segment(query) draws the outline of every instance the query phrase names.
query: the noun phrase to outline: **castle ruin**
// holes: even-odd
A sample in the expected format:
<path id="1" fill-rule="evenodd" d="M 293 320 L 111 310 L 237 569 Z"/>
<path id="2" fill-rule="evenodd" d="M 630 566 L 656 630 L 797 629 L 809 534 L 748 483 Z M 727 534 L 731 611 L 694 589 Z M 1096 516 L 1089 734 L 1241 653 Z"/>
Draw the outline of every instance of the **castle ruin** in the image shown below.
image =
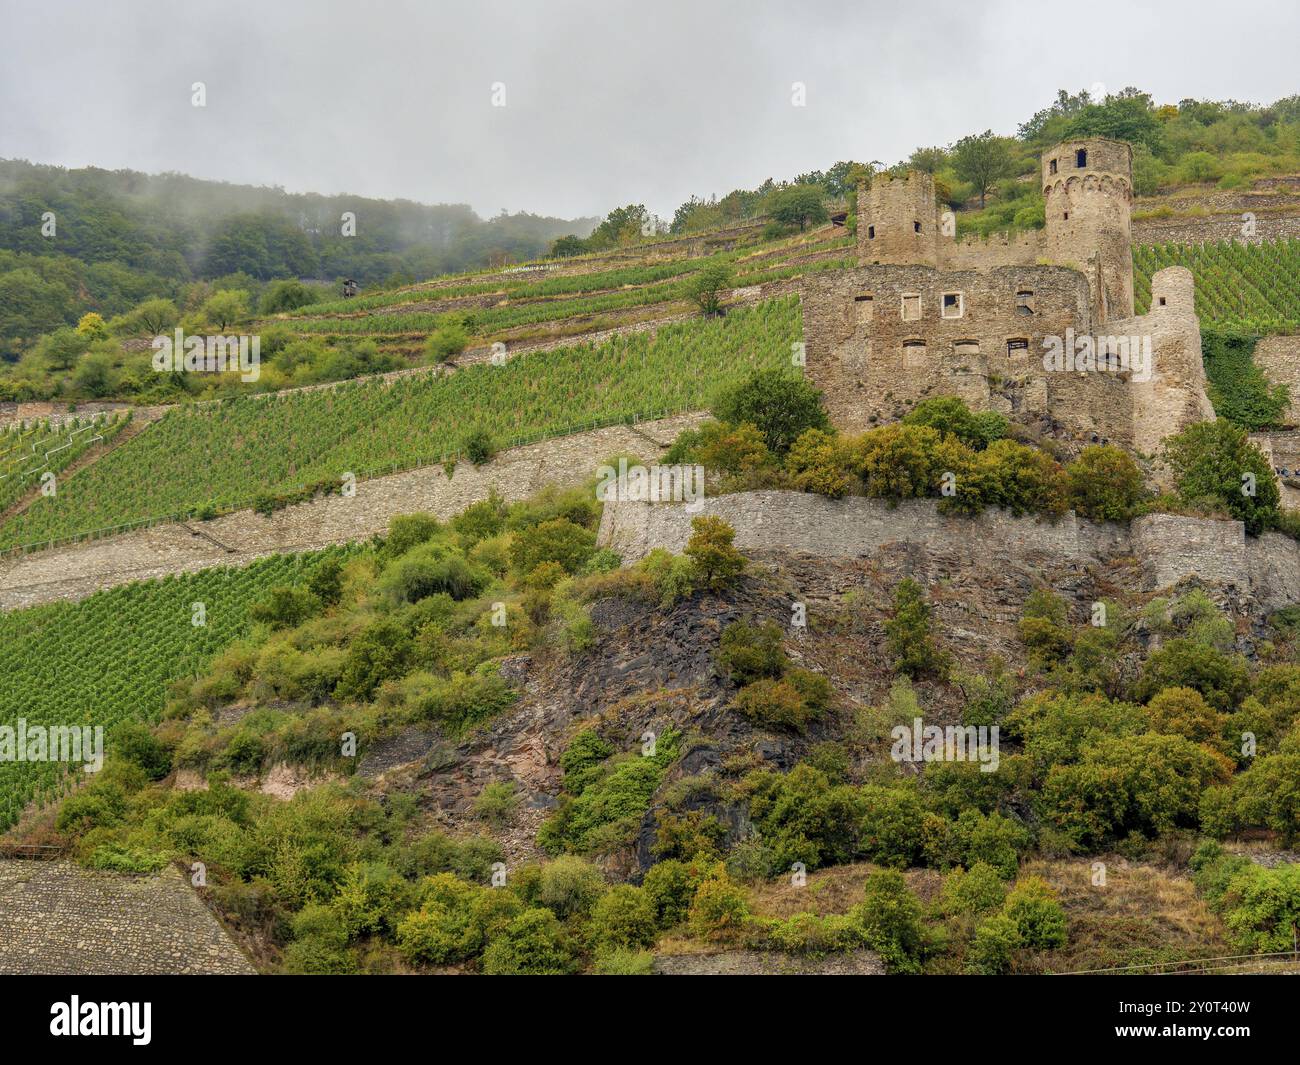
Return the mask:
<path id="1" fill-rule="evenodd" d="M 901 178 L 882 174 L 858 193 L 857 268 L 809 277 L 802 285 L 807 374 L 823 390 L 832 419 L 842 430 L 859 431 L 899 417 L 922 398 L 958 394 L 975 410 L 998 410 L 1079 445 L 1103 440 L 1142 454 L 1154 454 L 1165 437 L 1215 415 L 1206 395 L 1199 326 L 1193 306 L 1193 277 L 1177 266 L 1153 275 L 1150 313 L 1135 316 L 1131 237 L 1131 147 L 1125 142 L 1091 138 L 1059 144 L 1043 154 L 1040 167 L 1047 222 L 1042 230 L 970 240 L 956 240 L 955 215 L 940 211 L 932 177 L 914 170 Z"/>

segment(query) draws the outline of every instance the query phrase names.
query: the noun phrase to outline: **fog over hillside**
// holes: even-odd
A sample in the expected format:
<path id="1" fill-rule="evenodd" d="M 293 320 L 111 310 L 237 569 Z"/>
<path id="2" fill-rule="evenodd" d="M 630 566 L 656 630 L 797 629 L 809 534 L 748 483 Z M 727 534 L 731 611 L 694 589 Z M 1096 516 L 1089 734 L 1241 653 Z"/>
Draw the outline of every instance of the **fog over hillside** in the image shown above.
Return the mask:
<path id="1" fill-rule="evenodd" d="M 1226 10 L 1200 1 L 1154 9 L 1110 1 L 1080 7 L 999 2 L 973 6 L 755 2 L 705 5 L 668 0 L 653 5 L 501 2 L 429 4 L 230 0 L 189 5 L 183 20 L 170 2 L 145 0 L 125 6 L 73 0 L 26 5 L 4 0 L 0 12 L 12 47 L 0 71 L 0 157 L 198 176 L 310 192 L 468 204 L 489 218 L 505 208 L 574 219 L 638 201 L 665 217 L 692 194 L 723 193 L 847 159 L 897 161 L 922 143 L 944 143 L 987 126 L 1008 135 L 1030 110 L 1049 105 L 1057 89 L 1139 85 L 1162 102 L 1191 97 L 1270 102 L 1288 94 L 1300 16 L 1294 6 L 1245 2 Z M 192 107 L 192 84 L 206 85 L 206 107 Z M 806 86 L 806 107 L 791 104 L 796 81 Z M 504 88 L 504 106 L 494 106 L 494 85 Z"/>

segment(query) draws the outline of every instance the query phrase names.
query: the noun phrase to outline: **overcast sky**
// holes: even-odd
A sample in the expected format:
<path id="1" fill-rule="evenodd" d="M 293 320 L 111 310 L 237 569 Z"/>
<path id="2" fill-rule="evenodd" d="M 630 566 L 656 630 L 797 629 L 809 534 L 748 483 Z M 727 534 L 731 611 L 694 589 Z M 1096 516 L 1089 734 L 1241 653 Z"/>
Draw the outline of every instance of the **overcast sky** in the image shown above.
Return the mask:
<path id="1" fill-rule="evenodd" d="M 692 193 L 707 195 L 828 166 L 838 159 L 896 161 L 921 144 L 943 144 L 986 127 L 1007 134 L 1064 88 L 1140 86 L 1165 103 L 1191 96 L 1268 102 L 1300 91 L 1294 51 L 1300 36 L 1300 6 L 1293 0 L 1174 3 L 923 3 L 822 0 L 644 0 L 475 0 L 468 2 L 293 0 L 0 0 L 0 155 L 65 165 L 164 171 L 289 189 L 469 204 L 487 216 L 504 208 L 573 217 L 639 201 L 666 217 Z M 206 83 L 206 108 L 191 106 L 191 85 Z M 806 107 L 791 105 L 794 82 L 806 84 Z M 493 107 L 493 83 L 504 84 L 505 107 Z"/>

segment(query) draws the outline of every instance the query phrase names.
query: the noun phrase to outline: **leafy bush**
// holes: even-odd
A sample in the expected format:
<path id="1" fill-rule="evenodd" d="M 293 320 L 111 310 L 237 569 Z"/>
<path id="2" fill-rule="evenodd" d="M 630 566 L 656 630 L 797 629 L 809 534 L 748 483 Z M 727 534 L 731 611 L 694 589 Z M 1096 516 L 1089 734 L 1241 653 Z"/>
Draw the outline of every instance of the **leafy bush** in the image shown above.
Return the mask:
<path id="1" fill-rule="evenodd" d="M 573 969 L 573 959 L 564 941 L 563 931 L 555 915 L 548 909 L 532 908 L 526 910 L 507 924 L 488 946 L 483 955 L 483 971 L 489 975 L 555 975 L 567 973 Z"/>
<path id="2" fill-rule="evenodd" d="M 786 466 L 796 486 L 803 490 L 837 499 L 845 495 L 852 485 L 845 469 L 847 455 L 835 433 L 819 429 L 808 429 L 796 439 L 787 457 Z"/>
<path id="3" fill-rule="evenodd" d="M 690 866 L 683 862 L 674 860 L 663 860 L 652 865 L 644 877 L 642 887 L 654 909 L 657 927 L 662 929 L 673 927 L 686 919 L 697 885 Z"/>
<path id="4" fill-rule="evenodd" d="M 595 533 L 565 518 L 555 518 L 516 533 L 511 549 L 511 560 L 516 572 L 528 575 L 543 563 L 552 562 L 562 567 L 564 573 L 573 574 L 578 572 L 595 551 Z"/>
<path id="5" fill-rule="evenodd" d="M 470 335 L 462 321 L 449 319 L 442 322 L 428 338 L 425 347 L 430 360 L 436 363 L 442 363 L 463 352 L 470 342 Z"/>
<path id="6" fill-rule="evenodd" d="M 853 909 L 852 914 L 860 923 L 865 944 L 879 955 L 890 972 L 905 973 L 919 972 L 925 945 L 925 932 L 920 904 L 908 887 L 902 873 L 898 870 L 886 869 L 870 873 L 864 887 L 864 901 Z"/>
<path id="7" fill-rule="evenodd" d="M 1190 688 L 1200 693 L 1208 704 L 1216 710 L 1225 713 L 1235 708 L 1249 691 L 1249 675 L 1246 662 L 1241 656 L 1224 654 L 1214 648 L 1189 638 L 1178 638 L 1169 641 L 1148 657 L 1133 691 L 1139 700 L 1149 701 L 1165 688 Z"/>
<path id="8" fill-rule="evenodd" d="M 442 873 L 425 879 L 419 887 L 421 906 L 402 919 L 395 929 L 396 942 L 404 957 L 410 962 L 441 965 L 468 959 L 478 953 L 482 946 L 482 933 L 473 920 L 472 911 L 473 903 L 485 889 L 470 884 L 449 873 Z"/>
<path id="9" fill-rule="evenodd" d="M 323 603 L 306 588 L 294 586 L 281 586 L 272 589 L 267 598 L 252 605 L 248 614 L 253 621 L 268 624 L 273 630 L 296 627 L 320 611 Z"/>
<path id="10" fill-rule="evenodd" d="M 493 458 L 497 450 L 497 445 L 490 431 L 484 427 L 479 427 L 470 431 L 463 439 L 461 445 L 461 450 L 464 456 L 475 466 L 481 466 Z"/>
<path id="11" fill-rule="evenodd" d="M 1280 490 L 1268 460 L 1256 445 L 1249 441 L 1246 430 L 1221 417 L 1213 422 L 1196 423 L 1165 441 L 1165 455 L 1175 474 L 1178 494 L 1188 504 L 1209 500 L 1245 524 L 1248 533 L 1257 534 L 1276 523 L 1279 514 Z"/>
<path id="12" fill-rule="evenodd" d="M 1116 447 L 1105 445 L 1086 447 L 1077 459 L 1065 468 L 1070 504 L 1080 515 L 1096 520 L 1127 521 L 1135 514 L 1144 492 L 1144 479 L 1140 469 L 1128 453 Z"/>
<path id="13" fill-rule="evenodd" d="M 1287 863 L 1269 869 L 1251 863 L 1242 867 L 1229 883 L 1220 903 L 1226 923 L 1238 948 L 1258 952 L 1279 952 L 1293 950 L 1295 929 L 1300 926 L 1300 865 Z"/>
<path id="14" fill-rule="evenodd" d="M 691 520 L 692 533 L 683 554 L 690 560 L 703 582 L 715 591 L 720 591 L 731 585 L 746 568 L 746 559 L 733 546 L 735 529 L 722 518 L 712 515 L 704 515 Z"/>
<path id="15" fill-rule="evenodd" d="M 1009 970 L 1014 953 L 1022 944 L 1022 937 L 1016 920 L 1004 914 L 995 914 L 982 921 L 976 929 L 975 935 L 967 954 L 967 972 L 980 975 L 1003 975 Z"/>
<path id="16" fill-rule="evenodd" d="M 1001 909 L 1006 898 L 1007 890 L 999 871 L 985 862 L 974 862 L 968 870 L 961 867 L 956 868 L 945 877 L 940 896 L 940 908 L 943 913 L 976 916 Z"/>
<path id="17" fill-rule="evenodd" d="M 501 825 L 508 821 L 518 807 L 520 800 L 513 780 L 489 782 L 474 800 L 474 811 L 476 816 L 493 824 Z"/>
<path id="18" fill-rule="evenodd" d="M 733 882 L 725 875 L 704 880 L 697 889 L 688 912 L 688 925 L 693 936 L 708 941 L 720 941 L 734 938 L 740 934 L 750 915 L 747 894 L 743 888 Z"/>
<path id="19" fill-rule="evenodd" d="M 457 601 L 478 596 L 491 582 L 491 574 L 467 561 L 456 549 L 438 541 L 416 546 L 388 565 L 375 585 L 376 592 L 397 603 L 412 603 L 436 594 L 446 594 Z"/>
<path id="20" fill-rule="evenodd" d="M 734 425 L 751 424 L 759 430 L 769 451 L 782 455 L 789 451 L 796 439 L 808 429 L 830 429 L 829 420 L 821 401 L 821 393 L 805 380 L 780 369 L 758 371 L 742 383 L 723 393 L 714 403 L 712 412 L 717 419 Z"/>
<path id="21" fill-rule="evenodd" d="M 684 295 L 698 306 L 702 314 L 708 316 L 720 313 L 722 292 L 732 284 L 732 269 L 724 263 L 716 263 L 704 267 L 690 274 L 684 284 Z"/>
<path id="22" fill-rule="evenodd" d="M 720 639 L 718 660 L 734 682 L 743 685 L 764 679 L 779 679 L 784 673 L 790 662 L 782 647 L 783 636 L 781 628 L 775 622 L 767 621 L 755 626 L 743 621 L 735 621 L 725 628 Z"/>
<path id="23" fill-rule="evenodd" d="M 1031 660 L 1040 665 L 1050 665 L 1059 661 L 1070 651 L 1071 642 L 1066 603 L 1062 598 L 1049 590 L 1035 589 L 1026 599 L 1017 627 L 1020 637 L 1030 654 Z"/>
<path id="24" fill-rule="evenodd" d="M 784 774 L 766 771 L 753 774 L 748 783 L 751 790 L 750 813 L 770 851 L 771 867 L 764 871 L 767 875 L 789 868 L 797 860 L 809 869 L 851 861 L 860 851 L 868 798 L 863 792 L 848 785 L 832 785 L 825 773 L 804 762 Z"/>
<path id="25" fill-rule="evenodd" d="M 537 898 L 538 903 L 561 918 L 588 913 L 596 901 L 606 890 L 605 878 L 597 867 L 584 859 L 571 855 L 563 855 L 543 865 Z"/>
<path id="26" fill-rule="evenodd" d="M 789 729 L 801 733 L 823 713 L 829 697 L 829 684 L 824 677 L 799 670 L 791 672 L 789 678 L 780 680 L 760 679 L 744 687 L 737 695 L 736 707 L 749 719 L 765 727 Z M 802 687 L 816 693 L 814 699 L 806 698 L 795 675 L 802 679 Z"/>
<path id="27" fill-rule="evenodd" d="M 999 413 L 991 411 L 973 413 L 962 399 L 954 396 L 940 396 L 923 400 L 914 406 L 903 418 L 903 424 L 931 427 L 944 434 L 951 434 L 972 449 L 979 450 L 1006 435 L 1008 425 L 1007 418 Z"/>
<path id="28" fill-rule="evenodd" d="M 613 887 L 597 900 L 593 908 L 591 926 L 593 939 L 600 947 L 631 948 L 652 946 L 656 937 L 657 919 L 655 903 L 649 894 L 641 888 L 625 884 Z"/>
<path id="29" fill-rule="evenodd" d="M 941 667 L 945 659 L 935 647 L 931 633 L 931 608 L 920 585 L 908 576 L 895 587 L 893 616 L 885 622 L 886 643 L 897 671 L 913 677 Z"/>
<path id="30" fill-rule="evenodd" d="M 1055 892 L 1047 882 L 1035 875 L 1018 881 L 1008 896 L 1005 906 L 1005 915 L 1013 922 L 1023 945 L 1035 949 L 1049 949 L 1064 946 L 1068 939 L 1066 915 Z"/>

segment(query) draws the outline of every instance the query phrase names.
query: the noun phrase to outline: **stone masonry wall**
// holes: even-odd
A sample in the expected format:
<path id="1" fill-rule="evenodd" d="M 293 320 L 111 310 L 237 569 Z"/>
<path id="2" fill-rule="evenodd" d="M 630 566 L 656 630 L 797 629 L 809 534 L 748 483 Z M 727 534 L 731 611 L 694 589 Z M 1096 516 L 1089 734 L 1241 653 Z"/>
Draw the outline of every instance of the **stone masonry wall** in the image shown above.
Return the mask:
<path id="1" fill-rule="evenodd" d="M 1141 586 L 1149 591 L 1167 587 L 1188 575 L 1228 584 L 1254 596 L 1264 611 L 1300 601 L 1300 543 L 1275 533 L 1247 539 L 1242 523 L 1159 514 L 1144 516 L 1127 525 L 1083 521 L 1071 513 L 1054 522 L 989 510 L 977 518 L 945 517 L 931 500 L 904 501 L 892 507 L 885 501 L 853 497 L 840 500 L 793 492 L 764 491 L 707 498 L 693 514 L 684 505 L 623 502 L 606 504 L 598 542 L 619 551 L 628 563 L 643 557 L 653 546 L 681 552 L 689 539 L 691 518 L 705 513 L 720 516 L 735 528 L 737 549 L 747 552 L 781 551 L 833 558 L 869 557 L 882 550 L 909 547 L 927 556 L 1024 564 L 1068 562 L 1079 568 L 1132 557 L 1139 564 Z"/>
<path id="2" fill-rule="evenodd" d="M 1271 384 L 1283 384 L 1290 388 L 1290 402 L 1285 413 L 1286 424 L 1293 426 L 1300 425 L 1300 336 L 1269 336 L 1260 338 L 1256 344 L 1253 357 L 1255 365 L 1265 374 Z"/>
<path id="3" fill-rule="evenodd" d="M 1042 377 L 1043 336 L 1090 332 L 1088 284 L 1081 273 L 1061 267 L 1017 266 L 980 270 L 942 272 L 928 266 L 864 266 L 808 277 L 801 288 L 808 374 L 824 394 L 833 423 L 848 432 L 862 431 L 878 420 L 891 420 L 928 395 L 958 394 L 978 410 L 1000 405 L 991 397 L 990 375 L 1001 381 Z M 960 299 L 959 314 L 945 314 L 943 296 L 956 293 Z M 1008 411 L 1019 402 L 1033 406 L 1034 391 L 1005 402 Z M 1017 292 L 1027 292 L 1028 308 L 1019 308 Z M 1115 420 L 1128 424 L 1126 410 Z"/>
<path id="4" fill-rule="evenodd" d="M 143 975 L 215 974 L 220 975 L 253 975 L 256 970 L 176 869 L 168 866 L 156 875 L 135 876 L 84 869 L 70 861 L 28 861 L 0 860 L 0 974 Z"/>
<path id="5" fill-rule="evenodd" d="M 59 600 L 80 599 L 100 589 L 132 581 L 223 565 L 240 565 L 269 554 L 316 549 L 332 544 L 363 540 L 385 531 L 395 515 L 424 510 L 446 519 L 495 489 L 508 501 L 524 498 L 545 484 L 577 485 L 593 476 L 597 465 L 611 454 L 632 454 L 653 460 L 682 429 L 698 424 L 706 416 L 691 414 L 630 426 L 618 426 L 555 439 L 507 451 L 479 469 L 462 462 L 449 479 L 441 467 L 428 467 L 358 482 L 355 497 L 327 496 L 262 516 L 248 510 L 204 522 L 167 524 L 114 537 L 0 560 L 0 609 L 11 609 Z"/>
<path id="6" fill-rule="evenodd" d="M 1147 219 L 1133 222 L 1133 243 L 1145 245 L 1170 243 L 1177 244 L 1198 244 L 1222 241 L 1234 241 L 1246 244 L 1300 238 L 1300 214 L 1261 213 L 1256 215 L 1254 233 L 1248 237 L 1242 234 L 1243 219 L 1241 212 L 1224 215 L 1212 215 L 1199 218 Z"/>

